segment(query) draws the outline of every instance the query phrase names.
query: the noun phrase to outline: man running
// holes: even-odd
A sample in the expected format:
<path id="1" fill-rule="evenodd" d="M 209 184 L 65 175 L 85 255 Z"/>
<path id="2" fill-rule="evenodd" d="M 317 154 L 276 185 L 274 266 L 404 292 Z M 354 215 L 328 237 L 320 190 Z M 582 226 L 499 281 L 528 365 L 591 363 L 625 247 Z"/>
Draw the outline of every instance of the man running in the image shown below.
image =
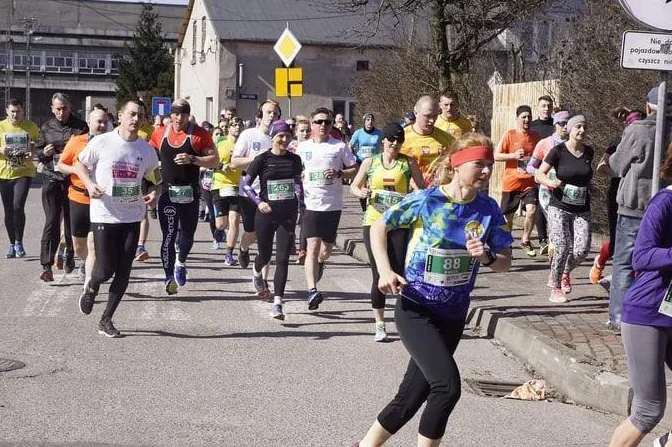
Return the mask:
<path id="1" fill-rule="evenodd" d="M 312 138 L 299 144 L 297 153 L 301 158 L 304 169 L 304 178 L 305 210 L 302 224 L 305 228 L 305 235 L 307 239 L 307 252 L 305 262 L 305 273 L 308 289 L 308 310 L 317 310 L 323 299 L 322 294 L 317 289 L 317 283 L 322 277 L 326 261 L 332 252 L 343 206 L 343 185 L 342 178 L 353 178 L 357 170 L 356 159 L 345 143 L 330 136 L 333 121 L 331 111 L 325 108 L 318 108 L 311 114 Z"/>
<path id="2" fill-rule="evenodd" d="M 23 118 L 23 104 L 20 100 L 11 98 L 6 105 L 6 119 L 0 122 L 0 190 L 4 211 L 4 222 L 9 241 L 9 246 L 6 257 L 10 258 L 26 256 L 23 240 L 25 225 L 25 205 L 32 180 L 36 174 L 36 170 L 32 160 L 32 153 L 31 148 L 39 136 L 39 129 L 36 124 L 29 120 Z"/>
<path id="3" fill-rule="evenodd" d="M 85 185 L 91 199 L 90 209 L 95 251 L 98 255 L 90 278 L 86 283 L 79 302 L 80 311 L 87 315 L 91 313 L 100 284 L 114 277 L 109 289 L 108 301 L 98 326 L 99 333 L 113 338 L 121 335 L 112 322 L 112 317 L 127 288 L 140 230 L 140 223 L 148 205 L 156 201 L 156 193 L 153 189 L 145 196 L 141 196 L 141 181 L 158 168 L 158 158 L 154 149 L 137 134 L 143 119 L 144 110 L 138 100 L 126 101 L 121 109 L 120 127 L 112 132 L 94 138 L 78 156 L 75 172 Z"/>
<path id="4" fill-rule="evenodd" d="M 64 256 L 64 269 L 67 274 L 75 269 L 74 254 L 71 235 L 70 214 L 67 195 L 67 180 L 56 168 L 59 158 L 71 136 L 76 135 L 87 134 L 89 130 L 87 123 L 71 114 L 71 106 L 68 96 L 62 93 L 55 93 L 52 98 L 51 111 L 55 115 L 41 126 L 39 138 L 35 146 L 39 161 L 38 170 L 43 176 L 42 203 L 45 214 L 45 223 L 41 243 L 40 262 L 43 270 L 39 278 L 45 282 L 54 281 L 52 269 L 61 238 L 61 218 L 64 224 L 65 251 Z"/>
<path id="5" fill-rule="evenodd" d="M 76 174 L 74 166 L 78 156 L 93 138 L 107 132 L 108 124 L 107 113 L 103 110 L 95 109 L 90 113 L 88 122 L 89 128 L 89 133 L 72 137 L 66 145 L 57 166 L 60 172 L 70 176 L 70 185 L 68 191 L 72 239 L 75 254 L 83 261 L 78 270 L 80 278 L 86 283 L 86 278 L 90 276 L 95 258 L 94 250 L 88 250 L 93 247 L 93 239 L 91 231 L 90 214 L 90 198 L 86 187 Z"/>
<path id="6" fill-rule="evenodd" d="M 157 210 L 163 236 L 161 247 L 161 260 L 165 275 L 165 290 L 168 295 L 176 294 L 179 286 L 184 286 L 187 281 L 186 261 L 194 242 L 194 236 L 198 222 L 199 194 L 199 167 L 214 168 L 219 164 L 215 151 L 213 141 L 209 132 L 190 121 L 190 104 L 184 99 L 177 99 L 171 106 L 170 113 L 171 123 L 165 127 L 164 132 L 154 132 L 150 140 L 151 145 L 158 150 L 161 162 L 162 192 L 158 199 Z M 178 246 L 177 257 L 175 246 L 176 238 Z M 179 228 L 179 238 L 176 237 Z"/>
<path id="7" fill-rule="evenodd" d="M 439 98 L 439 106 L 441 111 L 436 120 L 435 126 L 457 139 L 463 134 L 472 132 L 472 124 L 470 120 L 460 112 L 459 105 L 460 107 L 458 94 L 451 91 L 443 91 Z"/>

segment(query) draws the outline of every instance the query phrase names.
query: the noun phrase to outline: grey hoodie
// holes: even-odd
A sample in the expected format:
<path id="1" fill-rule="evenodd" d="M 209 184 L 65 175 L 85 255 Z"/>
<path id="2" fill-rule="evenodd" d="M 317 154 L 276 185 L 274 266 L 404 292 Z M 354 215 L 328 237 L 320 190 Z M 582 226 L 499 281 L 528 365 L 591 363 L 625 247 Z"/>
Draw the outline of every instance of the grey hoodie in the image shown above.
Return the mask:
<path id="1" fill-rule="evenodd" d="M 609 159 L 609 165 L 616 175 L 622 177 L 617 194 L 618 214 L 642 219 L 646 207 L 651 197 L 651 191 L 653 172 L 656 119 L 656 113 L 642 120 L 634 122 L 625 129 L 622 138 L 615 152 Z M 664 158 L 669 142 L 670 130 L 668 121 L 666 136 L 663 147 L 661 162 Z"/>

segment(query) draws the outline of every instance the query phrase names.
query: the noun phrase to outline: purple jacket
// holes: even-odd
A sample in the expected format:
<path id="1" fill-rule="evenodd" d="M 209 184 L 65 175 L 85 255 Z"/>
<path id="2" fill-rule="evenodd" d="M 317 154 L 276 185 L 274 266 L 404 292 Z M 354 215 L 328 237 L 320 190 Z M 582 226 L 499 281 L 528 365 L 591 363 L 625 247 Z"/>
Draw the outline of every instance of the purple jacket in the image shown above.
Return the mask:
<path id="1" fill-rule="evenodd" d="M 658 313 L 658 309 L 672 279 L 672 212 L 672 190 L 662 189 L 650 201 L 645 212 L 636 238 L 632 256 L 632 264 L 636 274 L 636 278 L 624 296 L 622 321 L 631 324 L 662 327 L 672 327 L 672 318 Z"/>

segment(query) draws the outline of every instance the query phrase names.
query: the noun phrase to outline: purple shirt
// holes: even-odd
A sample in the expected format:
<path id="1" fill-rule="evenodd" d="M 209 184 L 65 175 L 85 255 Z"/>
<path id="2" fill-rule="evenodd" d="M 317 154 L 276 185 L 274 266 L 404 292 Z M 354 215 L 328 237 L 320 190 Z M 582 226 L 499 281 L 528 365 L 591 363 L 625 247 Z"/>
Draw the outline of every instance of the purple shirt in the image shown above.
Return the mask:
<path id="1" fill-rule="evenodd" d="M 632 266 L 636 273 L 635 279 L 624 297 L 622 321 L 626 323 L 662 327 L 672 327 L 672 318 L 659 313 L 658 309 L 672 279 L 672 217 L 672 191 L 668 189 L 662 189 L 651 199 L 645 212 L 636 238 L 632 256 Z"/>

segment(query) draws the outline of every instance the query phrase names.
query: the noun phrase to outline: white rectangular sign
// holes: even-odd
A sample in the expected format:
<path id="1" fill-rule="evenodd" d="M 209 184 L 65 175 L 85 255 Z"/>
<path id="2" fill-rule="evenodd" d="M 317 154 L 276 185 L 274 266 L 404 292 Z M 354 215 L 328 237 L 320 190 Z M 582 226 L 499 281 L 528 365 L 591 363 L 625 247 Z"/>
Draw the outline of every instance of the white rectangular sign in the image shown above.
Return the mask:
<path id="1" fill-rule="evenodd" d="M 626 68 L 641 69 L 663 71 L 672 71 L 672 34 L 649 32 L 627 31 L 623 34 L 621 60 L 621 67 Z"/>

